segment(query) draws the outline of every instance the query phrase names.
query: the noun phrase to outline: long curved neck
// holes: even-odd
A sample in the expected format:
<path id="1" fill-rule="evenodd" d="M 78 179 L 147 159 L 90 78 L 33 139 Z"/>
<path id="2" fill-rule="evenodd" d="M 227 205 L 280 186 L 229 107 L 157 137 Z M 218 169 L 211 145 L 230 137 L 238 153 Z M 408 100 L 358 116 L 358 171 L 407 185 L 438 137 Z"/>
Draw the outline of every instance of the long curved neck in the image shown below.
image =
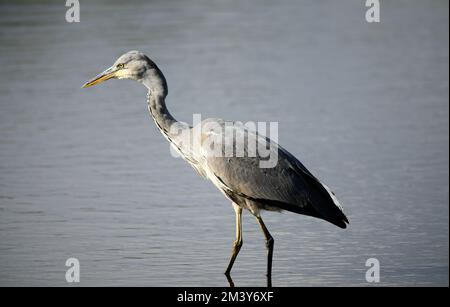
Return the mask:
<path id="1" fill-rule="evenodd" d="M 166 106 L 165 102 L 165 98 L 168 92 L 166 81 L 161 71 L 156 67 L 149 72 L 148 72 L 142 82 L 149 90 L 147 96 L 148 108 L 150 113 L 156 124 L 160 130 L 166 137 L 170 136 L 171 126 L 177 122 L 173 116 L 170 113 Z"/>
<path id="2" fill-rule="evenodd" d="M 165 101 L 165 97 L 149 90 L 147 97 L 148 107 L 150 114 L 158 127 L 162 133 L 168 136 L 171 134 L 171 128 L 173 124 L 177 123 L 177 120 L 171 115 L 166 106 Z"/>
<path id="3" fill-rule="evenodd" d="M 147 95 L 148 107 L 149 111 L 157 126 L 168 141 L 173 144 L 176 149 L 186 161 L 188 161 L 197 171 L 201 172 L 196 165 L 198 164 L 193 155 L 190 139 L 190 133 L 182 133 L 190 130 L 191 127 L 184 123 L 178 121 L 171 115 L 166 106 L 165 101 L 168 91 L 165 78 L 161 71 L 155 65 L 154 68 L 149 71 L 142 80 L 142 82 L 149 90 Z"/>

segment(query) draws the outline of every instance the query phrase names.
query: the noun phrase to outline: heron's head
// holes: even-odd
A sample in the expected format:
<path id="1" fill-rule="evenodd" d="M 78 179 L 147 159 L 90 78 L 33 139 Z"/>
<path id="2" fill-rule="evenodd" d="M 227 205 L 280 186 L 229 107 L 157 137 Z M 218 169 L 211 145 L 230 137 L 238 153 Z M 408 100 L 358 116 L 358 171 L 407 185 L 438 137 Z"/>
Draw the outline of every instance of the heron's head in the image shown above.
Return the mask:
<path id="1" fill-rule="evenodd" d="M 157 68 L 155 64 L 145 55 L 138 51 L 129 51 L 118 58 L 113 65 L 83 85 L 83 88 L 89 87 L 110 79 L 129 79 L 138 81 L 142 82 L 149 72 Z"/>

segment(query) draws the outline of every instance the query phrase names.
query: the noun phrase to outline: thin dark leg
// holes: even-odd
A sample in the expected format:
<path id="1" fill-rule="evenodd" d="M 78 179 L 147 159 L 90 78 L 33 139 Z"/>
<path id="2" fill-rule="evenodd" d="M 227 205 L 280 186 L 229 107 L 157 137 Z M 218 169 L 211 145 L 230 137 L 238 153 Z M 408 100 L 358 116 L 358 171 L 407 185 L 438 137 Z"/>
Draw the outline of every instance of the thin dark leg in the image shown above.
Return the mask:
<path id="1" fill-rule="evenodd" d="M 236 240 L 234 241 L 232 253 L 229 264 L 225 272 L 225 273 L 229 282 L 231 279 L 230 273 L 233 265 L 238 254 L 243 243 L 242 236 L 242 208 L 237 205 L 233 203 L 233 206 L 235 210 L 236 214 Z M 233 285 L 235 284 L 232 285 L 232 281 L 229 286 L 235 286 Z"/>
<path id="2" fill-rule="evenodd" d="M 225 273 L 225 275 L 229 284 L 229 287 L 235 287 L 233 280 L 230 274 Z"/>
<path id="3" fill-rule="evenodd" d="M 264 234 L 266 240 L 267 254 L 268 255 L 267 260 L 267 286 L 270 287 L 272 286 L 271 274 L 272 272 L 272 264 L 273 252 L 274 240 L 270 233 L 267 229 L 261 217 L 257 217 L 257 220 Z"/>

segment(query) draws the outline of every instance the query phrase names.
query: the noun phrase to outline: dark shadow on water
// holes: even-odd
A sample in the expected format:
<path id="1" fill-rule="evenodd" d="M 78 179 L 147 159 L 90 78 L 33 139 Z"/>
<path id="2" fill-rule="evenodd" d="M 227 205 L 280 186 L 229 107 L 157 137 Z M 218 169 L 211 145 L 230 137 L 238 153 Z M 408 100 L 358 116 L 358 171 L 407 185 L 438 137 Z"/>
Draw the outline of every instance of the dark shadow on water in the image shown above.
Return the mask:
<path id="1" fill-rule="evenodd" d="M 229 284 L 229 287 L 234 288 L 235 286 L 233 279 L 232 280 L 231 274 L 227 273 L 223 274 L 225 275 Z M 268 274 L 267 277 L 267 287 L 270 288 L 272 287 L 272 281 L 271 274 Z"/>

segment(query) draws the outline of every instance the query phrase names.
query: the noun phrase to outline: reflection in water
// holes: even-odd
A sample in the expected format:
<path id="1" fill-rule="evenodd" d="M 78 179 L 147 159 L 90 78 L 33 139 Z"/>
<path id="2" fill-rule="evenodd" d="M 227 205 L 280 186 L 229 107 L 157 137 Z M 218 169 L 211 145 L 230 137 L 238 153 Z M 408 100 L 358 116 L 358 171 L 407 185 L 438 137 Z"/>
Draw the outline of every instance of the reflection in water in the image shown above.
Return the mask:
<path id="1" fill-rule="evenodd" d="M 64 262 L 72 256 L 80 260 L 82 286 L 154 286 L 227 286 L 222 274 L 234 233 L 233 209 L 212 185 L 205 184 L 182 160 L 170 158 L 168 146 L 146 113 L 145 90 L 135 83 L 114 81 L 104 85 L 108 90 L 93 88 L 95 95 L 79 89 L 84 81 L 126 50 L 137 49 L 148 53 L 164 71 L 169 84 L 168 106 L 176 118 L 187 121 L 202 109 L 202 118 L 213 117 L 246 121 L 279 121 L 279 142 L 336 191 L 352 223 L 345 232 L 318 220 L 289 213 L 264 215 L 264 221 L 278 242 L 273 261 L 273 283 L 278 286 L 365 286 L 366 259 L 374 257 L 381 262 L 381 285 L 448 285 L 448 177 L 448 1 L 384 2 L 379 25 L 367 24 L 361 6 L 353 1 L 237 1 L 232 3 L 212 1 L 134 1 L 82 2 L 80 24 L 65 23 L 65 4 L 0 3 L 0 222 L 0 285 L 66 285 Z M 265 286 L 266 252 L 258 225 L 243 212 L 245 241 L 233 269 L 233 278 L 239 286 Z"/>
<path id="2" fill-rule="evenodd" d="M 233 280 L 231 274 L 226 272 L 225 275 L 229 285 L 229 287 L 235 287 L 234 281 Z M 271 273 L 266 275 L 266 285 L 268 288 L 272 287 L 272 278 Z"/>

